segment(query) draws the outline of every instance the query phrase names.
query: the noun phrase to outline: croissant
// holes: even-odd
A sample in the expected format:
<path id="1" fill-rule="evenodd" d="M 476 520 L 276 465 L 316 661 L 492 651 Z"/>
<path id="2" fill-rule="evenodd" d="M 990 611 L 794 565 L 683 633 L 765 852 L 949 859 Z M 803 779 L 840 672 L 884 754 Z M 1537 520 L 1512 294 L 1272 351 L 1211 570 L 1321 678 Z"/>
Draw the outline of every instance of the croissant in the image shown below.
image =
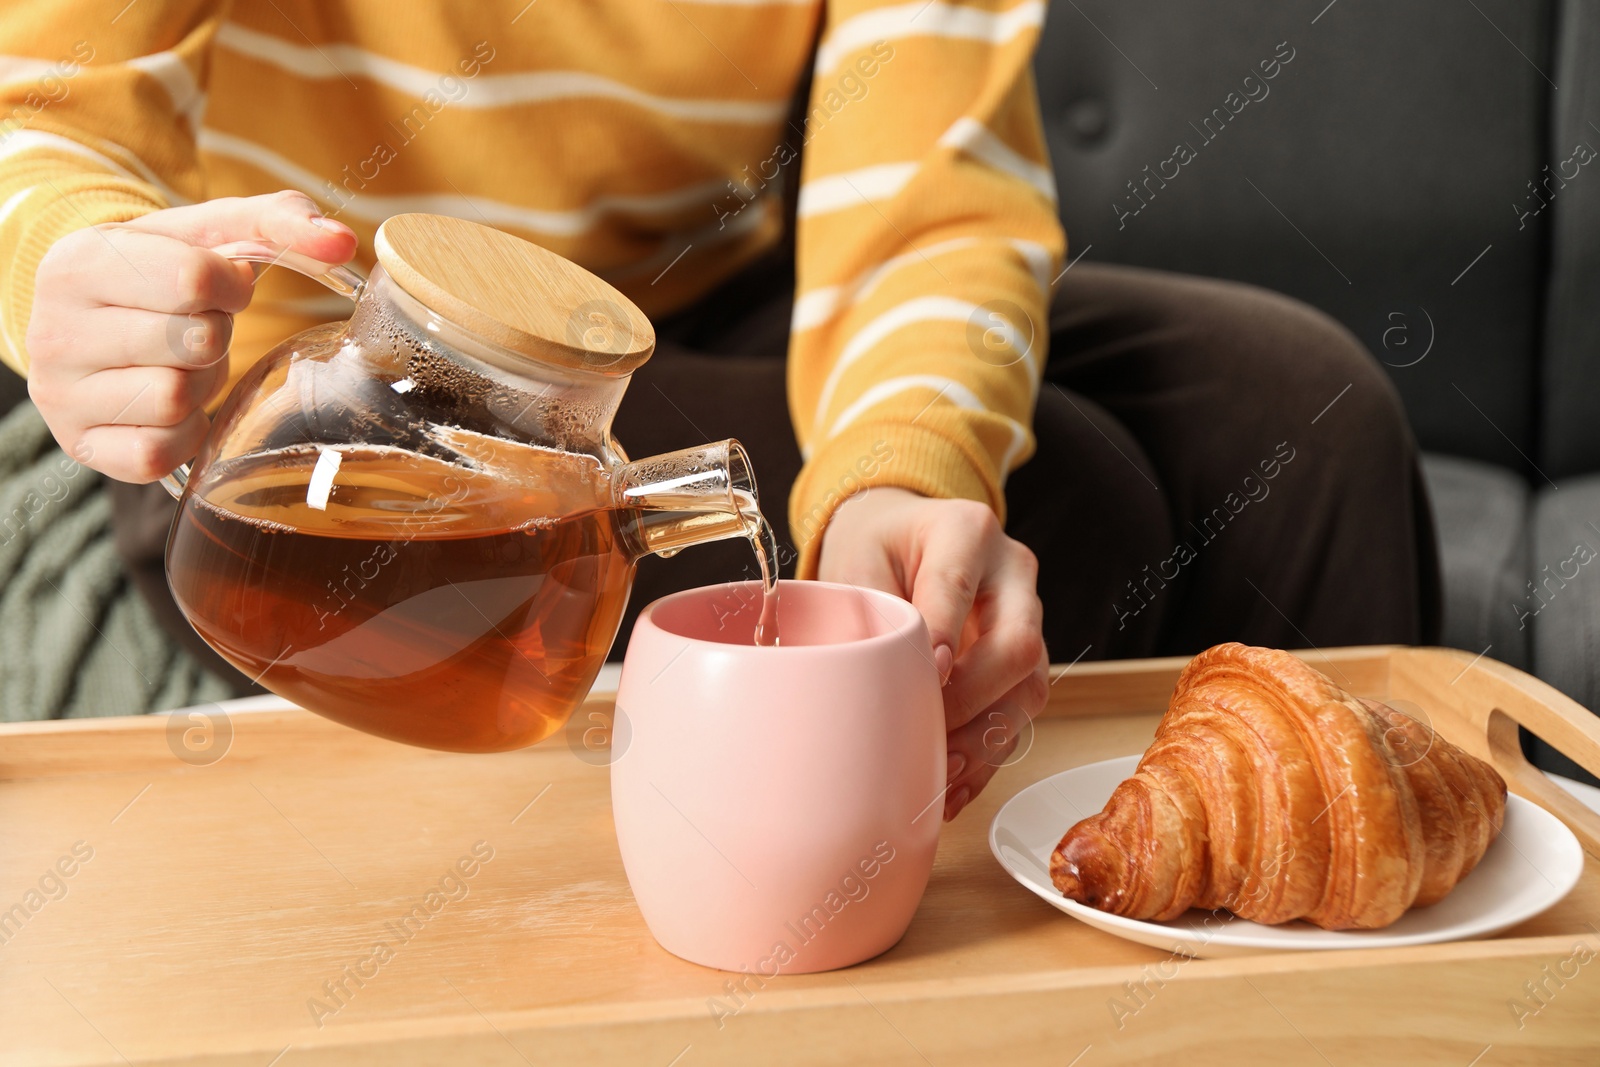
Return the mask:
<path id="1" fill-rule="evenodd" d="M 1327 929 L 1370 929 L 1390 925 L 1410 907 L 1436 903 L 1475 867 L 1504 822 L 1506 786 L 1492 767 L 1439 737 L 1415 719 L 1378 702 L 1353 698 L 1321 673 L 1285 652 L 1228 642 L 1197 655 L 1181 673 L 1171 702 L 1133 776 L 1119 784 L 1103 811 L 1079 822 L 1066 833 L 1050 858 L 1051 880 L 1066 897 L 1112 913 L 1139 919 L 1170 920 L 1190 908 L 1223 909 L 1266 925 L 1301 919 Z"/>

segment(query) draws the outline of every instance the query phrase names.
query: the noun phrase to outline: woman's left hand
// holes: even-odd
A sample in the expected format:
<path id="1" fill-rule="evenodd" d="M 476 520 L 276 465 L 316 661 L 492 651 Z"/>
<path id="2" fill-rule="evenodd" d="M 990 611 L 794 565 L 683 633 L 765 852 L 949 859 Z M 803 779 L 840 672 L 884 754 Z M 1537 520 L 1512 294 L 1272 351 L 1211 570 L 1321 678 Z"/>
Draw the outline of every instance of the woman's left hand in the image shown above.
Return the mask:
<path id="1" fill-rule="evenodd" d="M 1005 535 L 994 513 L 983 504 L 968 500 L 927 498 L 903 489 L 882 486 L 858 493 L 839 505 L 823 536 L 818 579 L 885 590 L 911 601 L 924 616 L 932 641 L 935 666 L 943 680 L 948 759 L 944 817 L 951 820 L 984 787 L 1014 749 L 1025 725 L 1043 708 L 1048 696 L 1048 658 L 1042 632 L 1042 605 L 1036 591 L 1037 559 L 1027 547 Z"/>

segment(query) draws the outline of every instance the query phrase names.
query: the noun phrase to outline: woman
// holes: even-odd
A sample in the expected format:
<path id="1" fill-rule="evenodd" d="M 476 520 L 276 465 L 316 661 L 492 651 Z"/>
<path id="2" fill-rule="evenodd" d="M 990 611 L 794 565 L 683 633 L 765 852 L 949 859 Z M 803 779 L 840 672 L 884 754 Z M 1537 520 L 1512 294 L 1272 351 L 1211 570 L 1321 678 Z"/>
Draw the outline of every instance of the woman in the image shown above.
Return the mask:
<path id="1" fill-rule="evenodd" d="M 672 0 L 668 3 L 377 5 L 351 0 L 81 2 L 23 0 L 0 18 L 10 123 L 0 149 L 0 337 L 58 442 L 82 462 L 126 483 L 148 483 L 195 453 L 219 395 L 276 340 L 338 312 L 289 271 L 253 275 L 207 250 L 236 239 L 265 238 L 327 262 L 368 259 L 372 231 L 389 214 L 420 209 L 482 220 L 533 240 L 606 276 L 658 322 L 659 345 L 619 414 L 618 435 L 639 455 L 732 434 L 752 449 L 769 497 L 786 488 L 796 575 L 877 586 L 907 596 L 926 616 L 946 688 L 951 818 L 983 787 L 1047 697 L 1047 658 L 1065 660 L 1194 650 L 1221 638 L 1282 645 L 1420 640 L 1435 621 L 1438 584 L 1414 447 L 1392 389 L 1355 339 L 1306 307 L 1245 287 L 1077 263 L 1068 272 L 1029 66 L 1044 3 Z M 159 547 L 171 505 L 151 487 L 117 486 L 118 547 L 156 605 L 181 629 L 161 581 Z M 637 604 L 677 586 L 727 579 L 733 557 L 706 552 L 641 574 Z"/>

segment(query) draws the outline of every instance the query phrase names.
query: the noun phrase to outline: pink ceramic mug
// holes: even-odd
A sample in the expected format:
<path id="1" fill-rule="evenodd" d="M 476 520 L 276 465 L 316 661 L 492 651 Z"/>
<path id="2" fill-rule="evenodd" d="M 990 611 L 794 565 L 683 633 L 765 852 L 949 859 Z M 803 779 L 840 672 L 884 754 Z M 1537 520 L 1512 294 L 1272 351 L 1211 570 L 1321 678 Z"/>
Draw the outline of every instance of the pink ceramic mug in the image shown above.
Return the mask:
<path id="1" fill-rule="evenodd" d="M 699 588 L 663 598 L 643 610 L 628 645 L 618 693 L 612 785 L 614 816 L 624 867 L 648 927 L 664 949 L 699 964 L 769 976 L 846 967 L 890 949 L 904 933 L 927 884 L 939 836 L 946 760 L 942 697 L 925 624 L 910 603 L 883 592 L 808 581 L 783 583 L 779 603 L 779 647 L 757 647 L 752 638 L 761 600 L 759 582 Z"/>

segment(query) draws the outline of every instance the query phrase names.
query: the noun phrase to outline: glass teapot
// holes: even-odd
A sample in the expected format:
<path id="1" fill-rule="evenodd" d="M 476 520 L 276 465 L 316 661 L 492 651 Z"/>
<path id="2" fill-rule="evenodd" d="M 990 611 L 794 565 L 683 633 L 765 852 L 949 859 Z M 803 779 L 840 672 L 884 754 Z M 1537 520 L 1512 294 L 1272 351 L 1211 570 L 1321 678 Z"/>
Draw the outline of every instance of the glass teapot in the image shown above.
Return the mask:
<path id="1" fill-rule="evenodd" d="M 164 482 L 180 501 L 166 550 L 167 577 L 177 603 L 198 633 L 229 662 L 273 692 L 346 725 L 402 742 L 454 751 L 498 751 L 533 744 L 558 730 L 587 693 L 615 637 L 639 557 L 755 532 L 759 516 L 749 457 L 731 440 L 629 463 L 609 427 L 632 371 L 654 351 L 654 331 L 639 309 L 611 286 L 553 253 L 484 225 L 431 215 L 398 215 L 384 222 L 375 241 L 378 263 L 368 278 L 256 242 L 217 249 L 231 259 L 284 265 L 315 278 L 355 302 L 351 319 L 307 330 L 281 343 L 246 374 L 225 401 L 197 458 Z"/>

